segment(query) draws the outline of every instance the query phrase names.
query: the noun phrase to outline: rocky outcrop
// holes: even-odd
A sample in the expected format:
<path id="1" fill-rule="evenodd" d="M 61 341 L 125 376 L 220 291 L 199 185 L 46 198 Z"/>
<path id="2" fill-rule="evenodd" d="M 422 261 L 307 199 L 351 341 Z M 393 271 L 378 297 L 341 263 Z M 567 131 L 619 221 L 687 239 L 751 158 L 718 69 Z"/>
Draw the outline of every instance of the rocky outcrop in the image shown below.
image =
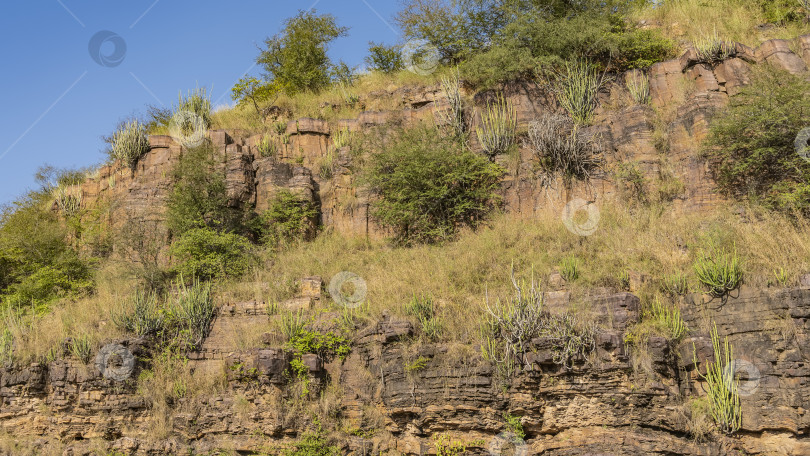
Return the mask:
<path id="1" fill-rule="evenodd" d="M 311 396 L 340 417 L 343 429 L 368 430 L 339 438 L 344 454 L 435 454 L 437 434 L 465 443 L 472 454 L 487 454 L 505 429 L 504 413 L 518 417 L 527 436 L 520 442 L 529 454 L 562 455 L 602 454 L 611 455 L 794 455 L 810 453 L 808 406 L 810 395 L 810 338 L 810 287 L 792 289 L 742 290 L 724 300 L 689 294 L 680 302 L 690 335 L 677 346 L 664 337 L 650 337 L 643 348 L 623 342 L 627 326 L 638 320 L 638 298 L 628 293 L 592 297 L 591 306 L 600 324 L 595 350 L 587 359 L 578 357 L 569 369 L 554 362 L 553 348 L 542 338 L 532 342 L 515 377 L 504 376 L 494 364 L 482 358 L 478 347 L 464 344 L 412 343 L 416 330 L 410 321 L 386 314 L 354 332 L 351 354 L 344 360 L 321 360 L 315 355 L 305 355 L 303 361 L 309 372 Z M 267 323 L 269 317 L 262 302 L 222 306 L 204 348 L 189 361 L 197 375 L 212 375 L 211 363 L 217 363 L 228 386 L 197 397 L 193 406 L 178 406 L 170 418 L 170 439 L 157 441 L 148 434 L 155 412 L 131 381 L 146 367 L 141 360 L 127 378 L 107 379 L 97 364 L 84 365 L 68 359 L 0 371 L 0 427 L 23 441 L 38 442 L 40 449 L 61 446 L 73 448 L 67 454 L 82 454 L 91 440 L 125 454 L 162 454 L 232 448 L 244 454 L 278 451 L 306 429 L 290 389 L 289 365 L 292 354 L 282 347 L 237 348 L 227 337 L 250 323 Z M 691 440 L 686 403 L 707 393 L 694 362 L 714 359 L 708 334 L 712 320 L 734 346 L 735 368 L 741 371 L 742 429 L 732 437 L 716 435 L 704 443 Z M 121 341 L 131 352 L 140 353 L 143 341 Z M 326 313 L 318 318 L 326 324 L 340 315 Z"/>

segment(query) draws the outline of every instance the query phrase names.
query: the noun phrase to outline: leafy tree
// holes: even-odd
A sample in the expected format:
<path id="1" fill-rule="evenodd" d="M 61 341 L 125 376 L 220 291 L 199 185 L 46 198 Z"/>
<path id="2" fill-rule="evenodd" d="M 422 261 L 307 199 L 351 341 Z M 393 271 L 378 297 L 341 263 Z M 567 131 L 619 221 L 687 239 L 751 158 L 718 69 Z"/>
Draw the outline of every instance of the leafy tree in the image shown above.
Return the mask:
<path id="1" fill-rule="evenodd" d="M 523 77 L 528 78 L 535 76 L 538 68 L 559 66 L 565 62 L 578 59 L 586 59 L 603 68 L 614 70 L 645 67 L 672 56 L 673 44 L 662 37 L 657 31 L 637 29 L 626 24 L 622 14 L 626 8 L 607 8 L 598 4 L 583 10 L 576 8 L 570 10 L 570 14 L 554 14 L 554 10 L 540 9 L 523 11 L 512 19 L 491 41 L 491 45 L 472 56 L 461 67 L 464 77 L 474 84 L 489 85 L 505 80 Z"/>
<path id="2" fill-rule="evenodd" d="M 260 104 L 277 99 L 279 92 L 279 88 L 277 83 L 273 82 L 265 82 L 251 76 L 245 76 L 238 81 L 236 85 L 232 88 L 232 98 L 237 101 L 237 105 L 243 105 L 249 103 L 253 106 L 258 115 L 264 117 L 261 109 Z"/>
<path id="3" fill-rule="evenodd" d="M 437 129 L 429 127 L 419 127 L 414 129 L 399 131 L 390 143 L 376 149 L 384 151 L 373 155 L 364 173 L 364 180 L 380 198 L 372 204 L 372 214 L 381 224 L 394 230 L 398 242 L 402 244 L 439 242 L 451 238 L 461 226 L 474 226 L 484 218 L 498 200 L 496 193 L 504 170 L 482 156 L 463 149 L 460 144 L 440 133 Z"/>
<path id="4" fill-rule="evenodd" d="M 266 49 L 261 52 L 256 62 L 264 66 L 267 73 L 267 79 L 277 84 L 280 89 L 289 94 L 305 91 L 317 91 L 330 83 L 330 70 L 332 65 L 327 53 L 327 46 L 336 39 L 346 35 L 348 29 L 337 25 L 335 17 L 329 14 L 318 15 L 313 11 L 300 11 L 298 15 L 285 21 L 282 32 L 265 41 Z"/>
<path id="5" fill-rule="evenodd" d="M 803 78 L 765 65 L 755 68 L 750 85 L 744 88 L 741 93 L 731 98 L 730 106 L 719 113 L 712 123 L 705 150 L 711 164 L 714 176 L 720 187 L 726 194 L 740 198 L 751 198 L 773 209 L 810 215 L 810 163 L 796 151 L 794 143 L 799 132 L 810 124 L 810 83 Z"/>
<path id="6" fill-rule="evenodd" d="M 195 277 L 201 280 L 208 280 L 230 276 L 235 277 L 244 274 L 250 265 L 250 252 L 252 247 L 246 238 L 234 233 L 223 233 L 207 227 L 202 227 L 189 230 L 179 237 L 171 246 L 171 253 L 178 263 L 174 269 L 184 277 Z"/>
<path id="7" fill-rule="evenodd" d="M 387 74 L 399 71 L 404 68 L 401 55 L 401 50 L 399 46 L 387 46 L 383 44 L 377 44 L 371 41 L 369 44 L 369 55 L 365 58 L 365 62 L 369 70 L 382 72 Z"/>

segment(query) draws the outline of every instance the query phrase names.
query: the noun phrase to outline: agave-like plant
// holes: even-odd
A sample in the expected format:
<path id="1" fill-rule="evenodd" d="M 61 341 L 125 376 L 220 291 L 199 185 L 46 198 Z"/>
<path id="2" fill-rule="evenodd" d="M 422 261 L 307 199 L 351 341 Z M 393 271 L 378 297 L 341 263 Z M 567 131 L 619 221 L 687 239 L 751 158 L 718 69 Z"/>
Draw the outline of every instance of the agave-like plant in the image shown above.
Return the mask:
<path id="1" fill-rule="evenodd" d="M 479 142 L 486 153 L 491 159 L 508 151 L 516 142 L 517 119 L 516 112 L 511 102 L 503 97 L 499 97 L 495 102 L 489 104 L 481 115 L 481 127 L 477 128 L 476 131 Z"/>
<path id="2" fill-rule="evenodd" d="M 145 126 L 137 120 L 133 120 L 120 126 L 118 130 L 114 133 L 111 139 L 111 146 L 109 152 L 110 159 L 124 163 L 131 167 L 135 166 L 140 158 L 149 151 L 149 144 Z"/>

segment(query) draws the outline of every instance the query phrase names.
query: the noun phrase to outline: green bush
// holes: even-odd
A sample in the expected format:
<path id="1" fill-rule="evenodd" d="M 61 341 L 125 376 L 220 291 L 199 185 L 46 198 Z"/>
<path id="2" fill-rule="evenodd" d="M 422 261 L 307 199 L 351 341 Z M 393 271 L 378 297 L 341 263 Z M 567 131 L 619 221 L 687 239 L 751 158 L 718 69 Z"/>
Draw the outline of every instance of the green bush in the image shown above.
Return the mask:
<path id="1" fill-rule="evenodd" d="M 263 222 L 263 240 L 268 243 L 278 244 L 300 240 L 309 240 L 316 234 L 317 221 L 319 213 L 313 202 L 285 189 L 281 189 L 272 199 L 269 205 L 269 209 L 262 214 L 261 218 Z"/>
<path id="2" fill-rule="evenodd" d="M 229 206 L 225 181 L 224 171 L 219 169 L 214 159 L 214 149 L 209 143 L 186 151 L 173 171 L 174 187 L 167 203 L 167 224 L 173 236 L 181 236 L 186 232 L 194 228 L 205 227 L 227 231 L 244 231 L 244 213 Z"/>
<path id="3" fill-rule="evenodd" d="M 810 124 L 810 83 L 801 77 L 773 68 L 769 65 L 762 65 L 755 68 L 750 85 L 744 88 L 741 93 L 731 98 L 730 105 L 718 113 L 712 122 L 705 149 L 714 177 L 722 191 L 730 196 L 749 199 L 773 210 L 808 216 L 810 211 L 810 163 L 795 150 L 794 143 L 798 133 Z"/>
<path id="4" fill-rule="evenodd" d="M 226 277 L 239 277 L 247 271 L 251 262 L 250 258 L 252 246 L 247 239 L 237 234 L 226 232 L 222 232 L 206 227 L 192 229 L 184 233 L 172 243 L 170 250 L 176 264 L 175 268 L 176 272 L 189 277 L 194 277 L 204 280 L 208 280 Z"/>
<path id="5" fill-rule="evenodd" d="M 32 306 L 41 307 L 58 298 L 75 296 L 90 292 L 94 287 L 91 262 L 80 257 L 68 242 L 69 231 L 50 209 L 53 201 L 50 192 L 51 187 L 44 185 L 42 190 L 31 192 L 10 204 L 0 208 L 0 304 L 17 308 Z"/>
<path id="6" fill-rule="evenodd" d="M 475 85 L 492 86 L 497 83 L 520 78 L 531 78 L 537 75 L 537 69 L 547 67 L 558 68 L 566 62 L 587 59 L 596 65 L 600 70 L 621 71 L 633 68 L 644 68 L 673 56 L 675 48 L 674 44 L 661 36 L 657 30 L 641 30 L 629 25 L 625 18 L 630 2 L 620 4 L 609 2 L 586 1 L 582 2 L 557 2 L 558 9 L 537 7 L 525 9 L 512 17 L 491 40 L 492 45 L 472 54 L 461 66 L 465 80 Z"/>
<path id="7" fill-rule="evenodd" d="M 399 46 L 387 46 L 383 44 L 377 44 L 371 41 L 369 44 L 369 55 L 365 58 L 365 62 L 369 70 L 377 71 L 388 74 L 402 70 L 404 68 L 401 56 L 401 50 Z"/>
<path id="8" fill-rule="evenodd" d="M 270 82 L 277 84 L 279 89 L 289 94 L 305 91 L 317 91 L 331 83 L 331 75 L 332 64 L 327 54 L 327 45 L 338 38 L 346 35 L 347 29 L 337 25 L 334 15 L 318 15 L 313 11 L 300 11 L 298 15 L 285 21 L 283 29 L 281 33 L 265 41 L 266 48 L 261 53 L 257 61 L 267 72 Z"/>
<path id="9" fill-rule="evenodd" d="M 441 319 L 436 314 L 435 306 L 432 297 L 426 296 L 418 297 L 414 295 L 406 307 L 406 312 L 410 315 L 416 317 L 418 320 L 423 334 L 430 340 L 437 340 L 441 335 L 443 327 Z"/>
<path id="10" fill-rule="evenodd" d="M 378 197 L 372 204 L 372 216 L 384 226 L 393 230 L 397 242 L 401 244 L 426 243 L 438 242 L 452 238 L 462 226 L 476 226 L 494 207 L 498 201 L 497 192 L 503 170 L 485 158 L 463 149 L 460 144 L 431 127 L 419 127 L 395 132 L 389 143 L 377 149 L 383 151 L 372 156 L 363 173 L 363 179 Z"/>

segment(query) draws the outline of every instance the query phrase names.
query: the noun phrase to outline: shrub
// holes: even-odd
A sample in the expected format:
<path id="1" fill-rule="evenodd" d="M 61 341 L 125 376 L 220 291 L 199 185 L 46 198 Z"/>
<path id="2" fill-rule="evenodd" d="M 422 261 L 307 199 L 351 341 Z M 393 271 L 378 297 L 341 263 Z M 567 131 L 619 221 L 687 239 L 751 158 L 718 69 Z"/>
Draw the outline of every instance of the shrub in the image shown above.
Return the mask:
<path id="1" fill-rule="evenodd" d="M 286 189 L 281 189 L 272 199 L 269 205 L 269 209 L 262 214 L 262 219 L 264 226 L 263 238 L 265 242 L 277 244 L 299 240 L 310 240 L 315 234 L 319 212 L 313 202 Z"/>
<path id="2" fill-rule="evenodd" d="M 421 127 L 395 133 L 390 143 L 381 148 L 382 152 L 372 156 L 362 178 L 379 198 L 372 203 L 372 216 L 384 226 L 392 229 L 399 244 L 428 243 L 443 241 L 452 238 L 462 226 L 476 226 L 494 207 L 497 200 L 496 193 L 503 170 L 483 157 L 462 149 L 458 143 L 440 134 L 435 128 Z"/>
<path id="3" fill-rule="evenodd" d="M 593 134 L 584 132 L 568 117 L 556 115 L 548 115 L 537 121 L 532 122 L 529 127 L 527 146 L 533 151 L 539 162 L 540 167 L 550 174 L 560 173 L 568 180 L 574 179 L 589 180 L 593 171 L 598 168 L 601 161 L 599 157 L 602 152 L 602 148 L 598 138 Z"/>
<path id="4" fill-rule="evenodd" d="M 207 227 L 218 230 L 237 232 L 246 231 L 243 223 L 244 214 L 238 210 L 230 207 L 225 182 L 224 171 L 219 170 L 214 160 L 214 149 L 209 143 L 186 151 L 173 170 L 174 186 L 167 203 L 167 224 L 172 234 L 179 237 L 189 230 L 202 227 Z"/>
<path id="5" fill-rule="evenodd" d="M 210 329 L 210 324 L 214 316 L 214 304 L 211 291 L 212 287 L 211 282 L 202 282 L 197 279 L 193 280 L 191 286 L 187 286 L 181 277 L 176 285 L 177 291 L 171 302 L 172 316 L 186 338 L 186 343 L 189 349 L 198 350 L 209 333 Z"/>
<path id="6" fill-rule="evenodd" d="M 673 296 L 686 294 L 689 290 L 688 279 L 683 273 L 674 273 L 665 276 L 660 288 L 662 292 Z"/>
<path id="7" fill-rule="evenodd" d="M 699 280 L 708 290 L 711 295 L 715 297 L 723 297 L 729 292 L 737 288 L 741 284 L 743 277 L 741 262 L 735 250 L 728 252 L 722 249 L 713 249 L 711 254 L 701 251 L 694 264 L 694 270 Z"/>
<path id="8" fill-rule="evenodd" d="M 55 188 L 53 191 L 54 200 L 57 206 L 64 217 L 69 218 L 75 216 L 81 211 L 82 201 L 82 194 L 81 189 L 77 192 L 65 187 L 60 186 Z"/>
<path id="9" fill-rule="evenodd" d="M 501 154 L 505 153 L 515 144 L 517 124 L 517 116 L 511 102 L 502 97 L 493 102 L 488 104 L 481 115 L 481 127 L 477 128 L 476 132 L 478 140 L 485 152 L 491 159 Z M 459 121 L 454 119 L 455 123 Z"/>
<path id="10" fill-rule="evenodd" d="M 564 65 L 564 71 L 557 74 L 556 81 L 553 85 L 557 100 L 564 109 L 569 113 L 577 124 L 589 124 L 598 103 L 598 93 L 604 83 L 604 75 L 599 75 L 592 63 L 586 60 L 578 60 Z"/>
<path id="11" fill-rule="evenodd" d="M 275 157 L 278 152 L 278 145 L 271 138 L 267 136 L 263 136 L 259 143 L 257 147 L 260 157 L 264 158 L 271 157 Z"/>
<path id="12" fill-rule="evenodd" d="M 16 308 L 32 306 L 41 307 L 58 298 L 76 296 L 90 292 L 94 287 L 92 276 L 91 261 L 81 258 L 69 243 L 69 232 L 50 209 L 52 201 L 50 186 L 29 193 L 8 205 L 0 207 L 0 288 L 0 304 Z"/>
<path id="13" fill-rule="evenodd" d="M 211 126 L 211 120 L 212 104 L 206 88 L 203 87 L 188 91 L 185 97 L 180 93 L 178 97 L 178 104 L 174 112 L 190 112 L 197 116 L 203 123 L 204 128 L 207 129 Z M 190 126 L 186 124 L 181 127 L 186 134 Z"/>
<path id="14" fill-rule="evenodd" d="M 304 433 L 298 441 L 294 444 L 292 448 L 283 452 L 284 456 L 337 456 L 341 454 L 340 448 L 331 444 L 329 439 L 322 430 L 319 423 L 317 430 Z"/>
<path id="15" fill-rule="evenodd" d="M 110 159 L 114 161 L 120 161 L 133 169 L 140 158 L 149 151 L 150 147 L 149 145 L 146 127 L 137 120 L 132 121 L 121 124 L 109 139 L 110 145 L 107 153 Z"/>
<path id="16" fill-rule="evenodd" d="M 730 196 L 749 199 L 771 209 L 806 216 L 810 214 L 810 163 L 802 155 L 807 156 L 807 149 L 798 153 L 794 144 L 798 133 L 810 124 L 810 83 L 798 76 L 763 65 L 754 69 L 750 85 L 744 88 L 741 93 L 731 98 L 729 107 L 721 111 L 712 121 L 705 148 L 714 178 L 723 192 Z"/>
<path id="17" fill-rule="evenodd" d="M 369 55 L 365 58 L 365 62 L 369 70 L 382 72 L 388 74 L 400 71 L 404 68 L 401 55 L 401 50 L 399 46 L 387 46 L 383 44 L 377 44 L 371 41 L 369 44 Z"/>
<path id="18" fill-rule="evenodd" d="M 741 404 L 738 392 L 739 381 L 734 378 L 733 362 L 734 364 L 733 349 L 726 336 L 721 349 L 720 341 L 715 323 L 711 333 L 714 356 L 714 362 L 707 362 L 706 375 L 701 377 L 707 382 L 707 392 L 711 414 L 720 431 L 727 434 L 732 434 L 741 428 L 742 420 Z M 698 365 L 696 354 L 694 354 L 694 362 L 697 369 Z"/>
<path id="19" fill-rule="evenodd" d="M 338 26 L 334 15 L 318 15 L 313 11 L 300 11 L 298 15 L 285 21 L 282 32 L 265 41 L 266 47 L 257 59 L 257 63 L 263 66 L 271 81 L 283 91 L 289 94 L 305 91 L 317 91 L 331 83 L 330 72 L 332 65 L 327 53 L 327 45 L 339 37 L 344 36 L 348 29 Z"/>
<path id="20" fill-rule="evenodd" d="M 676 48 L 672 42 L 664 38 L 658 30 L 639 29 L 631 25 L 625 16 L 632 2 L 623 3 L 586 1 L 578 2 L 557 3 L 557 8 L 529 8 L 517 14 L 507 15 L 509 19 L 490 40 L 482 41 L 492 43 L 486 50 L 473 53 L 461 66 L 466 81 L 476 85 L 493 86 L 497 83 L 522 78 L 531 78 L 535 76 L 538 68 L 558 68 L 569 62 L 579 59 L 587 59 L 603 70 L 620 72 L 631 68 L 644 68 L 671 57 Z"/>
<path id="21" fill-rule="evenodd" d="M 302 387 L 301 396 L 306 396 L 309 392 L 309 368 L 303 364 L 302 354 L 317 354 L 320 359 L 326 364 L 336 357 L 338 357 L 342 360 L 346 358 L 351 351 L 350 342 L 342 336 L 330 331 L 325 333 L 304 329 L 302 328 L 293 335 L 287 343 L 286 346 L 293 351 L 293 358 L 290 363 L 290 368 L 295 376 L 302 382 Z"/>
<path id="22" fill-rule="evenodd" d="M 201 227 L 189 230 L 176 239 L 172 244 L 170 250 L 176 262 L 175 270 L 185 276 L 208 280 L 226 277 L 238 277 L 246 272 L 250 264 L 251 245 L 247 239 L 235 233 L 222 232 L 206 227 Z"/>
<path id="23" fill-rule="evenodd" d="M 265 82 L 251 76 L 245 76 L 238 81 L 231 90 L 232 92 L 232 97 L 240 106 L 249 103 L 253 106 L 257 115 L 264 117 L 265 111 L 261 108 L 260 104 L 271 103 L 277 99 L 279 94 L 279 89 L 278 84 Z"/>

